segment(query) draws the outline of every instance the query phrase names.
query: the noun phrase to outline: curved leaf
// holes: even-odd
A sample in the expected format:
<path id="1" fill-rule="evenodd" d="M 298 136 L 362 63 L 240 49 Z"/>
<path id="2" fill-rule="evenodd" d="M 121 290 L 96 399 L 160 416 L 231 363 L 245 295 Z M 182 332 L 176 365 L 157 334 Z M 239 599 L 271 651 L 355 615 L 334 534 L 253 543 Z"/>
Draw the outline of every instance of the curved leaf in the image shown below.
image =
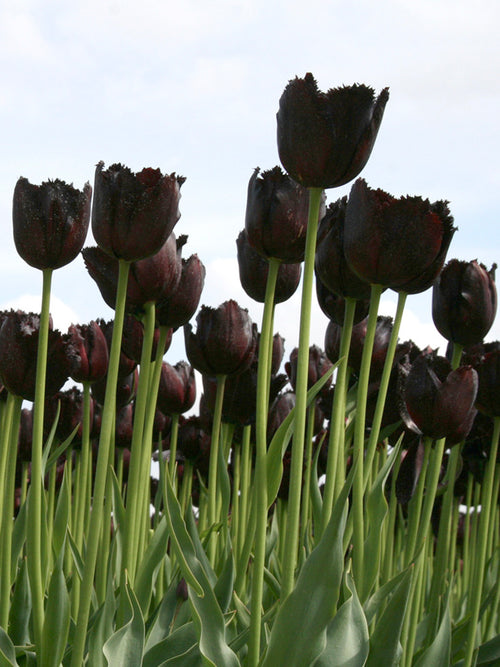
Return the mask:
<path id="1" fill-rule="evenodd" d="M 111 636 L 106 642 L 103 647 L 103 652 L 107 660 L 109 665 L 142 665 L 145 636 L 145 627 L 141 609 L 133 591 L 127 583 L 125 589 L 125 593 L 128 604 L 128 612 L 130 615 L 128 622 Z"/>
<path id="2" fill-rule="evenodd" d="M 364 667 L 369 651 L 369 634 L 367 622 L 351 576 L 347 574 L 346 585 L 352 596 L 342 605 L 328 626 L 325 650 L 314 663 L 314 667 L 330 667 L 334 665 L 338 667 Z"/>
<path id="3" fill-rule="evenodd" d="M 302 667 L 313 664 L 324 649 L 326 641 L 326 629 L 334 614 L 339 594 L 344 562 L 343 543 L 346 515 L 346 501 L 351 487 L 353 468 L 345 485 L 334 507 L 331 518 L 321 539 L 302 566 L 295 587 L 279 608 L 269 639 L 267 650 L 262 662 L 262 667 L 275 667 L 282 665 L 288 667 Z"/>

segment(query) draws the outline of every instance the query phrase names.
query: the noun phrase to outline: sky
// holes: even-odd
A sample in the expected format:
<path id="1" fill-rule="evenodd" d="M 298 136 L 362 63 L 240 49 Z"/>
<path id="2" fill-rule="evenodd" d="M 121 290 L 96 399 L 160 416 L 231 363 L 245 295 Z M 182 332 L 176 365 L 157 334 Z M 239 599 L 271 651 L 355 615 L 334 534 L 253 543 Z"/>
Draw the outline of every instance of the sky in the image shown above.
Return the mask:
<path id="1" fill-rule="evenodd" d="M 207 277 L 201 303 L 215 307 L 231 297 L 247 309 L 260 327 L 261 307 L 246 296 L 239 285 L 235 241 L 244 224 L 247 183 L 255 167 L 268 170 L 279 163 L 276 142 L 276 113 L 281 94 L 289 79 L 312 72 L 321 90 L 363 82 L 377 92 L 388 85 L 391 94 L 371 158 L 361 174 L 371 188 L 381 188 L 395 196 L 418 195 L 432 200 L 447 199 L 457 228 L 447 259 L 479 260 L 489 269 L 494 262 L 500 263 L 499 200 L 500 110 L 500 6 L 496 0 L 390 0 L 346 2 L 311 0 L 224 0 L 172 2 L 168 0 L 72 0 L 0 0 L 0 125 L 2 129 L 0 175 L 0 307 L 39 311 L 42 274 L 24 263 L 17 254 L 12 239 L 12 192 L 20 175 L 34 183 L 59 178 L 81 189 L 86 181 L 93 185 L 95 166 L 102 159 L 107 167 L 118 161 L 136 171 L 148 166 L 185 176 L 176 234 L 188 234 L 184 257 L 196 252 L 207 268 Z M 55 325 L 65 331 L 69 323 L 113 316 L 85 269 L 82 257 L 53 273 L 52 308 Z M 432 325 L 430 292 L 408 298 L 400 337 L 445 350 L 445 342 Z M 292 300 L 276 307 L 276 328 L 285 338 L 287 356 L 298 342 L 300 291 Z M 310 340 L 323 348 L 327 320 L 315 305 Z M 165 359 L 172 364 L 185 357 L 183 335 L 179 330 Z M 380 312 L 393 315 L 396 295 L 386 291 Z M 352 184 L 326 192 L 328 203 L 348 193 Z M 498 318 L 486 340 L 500 339 Z M 86 245 L 95 245 L 90 232 Z"/>

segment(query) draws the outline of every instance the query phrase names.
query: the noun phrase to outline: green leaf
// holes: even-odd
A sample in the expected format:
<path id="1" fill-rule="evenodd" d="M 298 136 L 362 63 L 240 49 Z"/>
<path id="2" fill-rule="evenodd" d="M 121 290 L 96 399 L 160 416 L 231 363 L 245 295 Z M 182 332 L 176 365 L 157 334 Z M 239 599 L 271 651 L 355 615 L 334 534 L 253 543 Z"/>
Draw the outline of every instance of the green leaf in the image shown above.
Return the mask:
<path id="1" fill-rule="evenodd" d="M 19 511 L 14 523 L 12 534 L 12 552 L 11 550 L 12 565 L 11 580 L 15 579 L 18 560 L 26 539 L 27 504 L 25 501 Z"/>
<path id="2" fill-rule="evenodd" d="M 113 623 L 117 606 L 113 588 L 112 578 L 110 576 L 107 586 L 105 601 L 94 615 L 93 620 L 88 636 L 88 664 L 94 667 L 107 667 L 108 664 L 103 652 L 103 647 L 108 639 L 112 636 L 114 629 Z"/>
<path id="3" fill-rule="evenodd" d="M 365 560 L 362 576 L 362 581 L 357 583 L 360 590 L 360 598 L 364 602 L 372 589 L 379 575 L 380 563 L 380 541 L 383 537 L 382 526 L 389 507 L 385 498 L 384 488 L 385 483 L 396 458 L 399 454 L 401 439 L 389 455 L 367 495 L 365 504 L 366 510 L 366 523 L 368 527 L 368 532 L 363 551 L 371 556 Z"/>
<path id="4" fill-rule="evenodd" d="M 63 571 L 64 544 L 60 551 L 60 555 L 55 564 L 51 577 L 48 592 L 48 596 L 44 619 L 40 663 L 41 667 L 59 667 L 66 648 L 70 622 L 70 601 Z"/>
<path id="5" fill-rule="evenodd" d="M 407 604 L 410 591 L 413 569 L 413 565 L 403 572 L 403 576 L 398 584 L 381 616 L 377 621 L 370 640 L 370 651 L 367 662 L 365 667 L 398 667 L 402 651 L 400 640 L 400 636 L 406 611 Z"/>
<path id="6" fill-rule="evenodd" d="M 496 667 L 500 662 L 500 634 L 480 646 L 477 655 L 476 667 Z M 459 661 L 460 662 L 454 663 L 453 667 L 464 667 L 465 663 L 464 659 Z"/>
<path id="7" fill-rule="evenodd" d="M 346 587 L 351 592 L 351 596 L 340 608 L 328 626 L 325 650 L 314 663 L 314 667 L 329 667 L 333 665 L 337 667 L 364 667 L 369 651 L 369 634 L 367 622 L 351 576 L 347 572 L 346 581 Z"/>
<path id="8" fill-rule="evenodd" d="M 156 580 L 158 570 L 167 553 L 168 529 L 166 518 L 162 517 L 149 543 L 145 553 L 141 561 L 136 575 L 135 584 L 135 590 L 138 601 L 144 614 L 146 614 L 149 607 L 154 584 Z"/>
<path id="9" fill-rule="evenodd" d="M 57 502 L 54 519 L 52 541 L 54 556 L 57 559 L 64 544 L 68 527 L 68 522 L 70 513 L 71 493 L 69 475 L 69 469 L 67 465 L 64 468 L 63 478 Z"/>
<path id="10" fill-rule="evenodd" d="M 275 433 L 269 446 L 267 454 L 267 488 L 268 506 L 270 507 L 276 498 L 281 482 L 283 471 L 282 459 L 287 447 L 293 432 L 293 425 L 295 417 L 295 409 L 294 407 L 281 424 Z M 307 405 L 308 407 L 331 377 L 339 362 L 336 362 L 311 388 L 307 393 Z"/>
<path id="11" fill-rule="evenodd" d="M 171 538 L 171 543 L 183 575 L 188 584 L 189 598 L 192 609 L 193 619 L 198 632 L 200 652 L 203 656 L 204 664 L 219 667 L 236 667 L 240 664 L 236 655 L 229 647 L 225 638 L 225 624 L 223 615 L 215 595 L 210 579 L 197 556 L 195 547 L 181 514 L 181 509 L 170 481 L 167 475 L 165 492 L 167 516 Z M 193 535 L 195 542 L 199 543 L 199 538 Z"/>
<path id="12" fill-rule="evenodd" d="M 144 621 L 140 607 L 133 591 L 127 583 L 125 589 L 127 608 L 127 612 L 130 617 L 127 623 L 112 635 L 104 644 L 103 651 L 109 665 L 142 665 L 145 636 L 145 630 Z"/>
<path id="13" fill-rule="evenodd" d="M 387 582 L 372 595 L 370 599 L 363 606 L 368 625 L 371 625 L 372 621 L 387 602 L 388 598 L 399 585 L 406 575 L 406 571 L 404 571 L 399 573 L 392 579 Z"/>
<path id="14" fill-rule="evenodd" d="M 16 657 L 15 648 L 11 640 L 3 628 L 0 627 L 0 667 L 18 667 L 18 662 L 17 664 Z"/>
<path id="15" fill-rule="evenodd" d="M 451 661 L 451 622 L 449 610 L 449 603 L 446 599 L 446 606 L 444 614 L 437 633 L 433 641 L 420 656 L 413 667 L 435 667 L 438 665 L 449 665 Z"/>
<path id="16" fill-rule="evenodd" d="M 11 602 L 9 621 L 9 633 L 14 644 L 18 646 L 28 644 L 30 640 L 29 628 L 31 609 L 31 591 L 28 576 L 26 559 L 24 558 L 19 569 L 15 583 L 14 590 Z"/>
<path id="17" fill-rule="evenodd" d="M 269 638 L 267 649 L 262 662 L 262 667 L 275 667 L 282 665 L 288 667 L 302 667 L 313 664 L 324 649 L 326 642 L 326 629 L 334 615 L 339 593 L 344 563 L 343 538 L 347 511 L 346 502 L 352 483 L 354 467 L 335 505 L 329 522 L 321 539 L 302 566 L 294 589 L 281 605 L 277 613 Z"/>
<path id="18" fill-rule="evenodd" d="M 198 636 L 194 624 L 191 620 L 154 645 L 145 653 L 142 667 L 157 667 L 164 662 L 166 658 L 170 659 L 183 656 L 195 645 L 198 651 L 198 666 L 201 662 L 201 657 L 198 648 Z"/>
<path id="19" fill-rule="evenodd" d="M 145 655 L 154 646 L 166 638 L 169 634 L 174 615 L 178 606 L 177 591 L 177 581 L 173 580 L 166 592 L 155 614 L 154 618 L 147 631 L 145 649 Z"/>

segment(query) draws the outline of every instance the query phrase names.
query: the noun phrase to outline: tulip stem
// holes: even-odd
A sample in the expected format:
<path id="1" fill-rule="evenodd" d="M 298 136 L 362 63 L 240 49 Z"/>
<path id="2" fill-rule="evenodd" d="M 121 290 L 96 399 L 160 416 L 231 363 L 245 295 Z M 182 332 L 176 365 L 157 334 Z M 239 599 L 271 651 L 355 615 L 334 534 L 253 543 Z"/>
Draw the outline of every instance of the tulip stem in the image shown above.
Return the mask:
<path id="1" fill-rule="evenodd" d="M 376 330 L 378 310 L 383 286 L 374 284 L 371 287 L 370 305 L 367 324 L 367 328 L 359 373 L 354 430 L 353 455 L 353 464 L 356 468 L 353 485 L 353 570 L 361 601 L 366 591 L 363 590 L 364 554 L 364 459 L 366 408 L 369 382 L 369 377 L 373 347 Z"/>
<path id="2" fill-rule="evenodd" d="M 135 405 L 128 480 L 127 488 L 123 560 L 122 564 L 121 583 L 124 592 L 127 579 L 133 587 L 137 562 L 140 526 L 141 528 L 140 513 L 143 479 L 141 473 L 142 468 L 141 464 L 144 450 L 150 450 L 150 444 L 145 438 L 145 418 L 149 396 L 151 365 L 151 356 L 155 324 L 155 303 L 150 301 L 145 304 L 145 313 L 143 319 L 144 330 L 140 364 L 140 372 Z M 122 605 L 126 603 L 126 596 L 123 596 Z"/>
<path id="3" fill-rule="evenodd" d="M 475 585 L 470 587 L 469 610 L 470 615 L 469 620 L 464 667 L 472 667 L 477 638 L 476 636 L 479 620 L 485 576 L 485 571 L 489 533 L 492 529 L 490 521 L 491 515 L 495 474 L 497 467 L 497 460 L 500 432 L 500 417 L 496 416 L 493 421 L 493 430 L 491 446 L 481 487 L 481 509 L 479 519 L 479 527 L 478 540 L 476 544 Z"/>
<path id="4" fill-rule="evenodd" d="M 216 551 L 217 544 L 216 535 L 216 524 L 218 519 L 217 512 L 217 498 L 218 494 L 217 481 L 217 473 L 220 442 L 220 437 L 224 391 L 226 379 L 227 375 L 217 375 L 217 387 L 213 418 L 209 463 L 208 496 L 208 527 L 211 532 L 209 540 L 209 559 L 212 566 L 215 567 Z"/>
<path id="5" fill-rule="evenodd" d="M 28 572 L 30 583 L 32 599 L 32 609 L 35 644 L 40 650 L 42 642 L 44 615 L 44 576 L 42 572 L 42 548 L 41 541 L 43 476 L 42 465 L 44 411 L 48 342 L 50 316 L 50 295 L 53 269 L 43 269 L 42 299 L 39 331 L 36 374 L 35 399 L 33 409 L 33 423 L 31 477 L 27 516 L 27 536 L 26 541 Z"/>
<path id="6" fill-rule="evenodd" d="M 404 308 L 406 303 L 407 295 L 405 292 L 399 292 L 398 296 L 397 307 L 393 322 L 389 344 L 387 350 L 382 374 L 378 391 L 376 405 L 370 432 L 370 438 L 367 446 L 364 484 L 366 489 L 368 481 L 368 472 L 371 468 L 377 447 L 383 416 L 392 369 L 395 355 Z"/>
<path id="7" fill-rule="evenodd" d="M 309 188 L 309 208 L 303 277 L 298 352 L 297 369 L 295 415 L 292 445 L 288 507 L 288 514 L 285 537 L 285 557 L 281 589 L 283 601 L 293 589 L 298 552 L 298 540 L 300 516 L 300 502 L 301 496 L 305 429 L 307 405 L 307 384 L 308 376 L 311 309 L 316 243 L 319 214 L 322 197 L 322 188 Z"/>
<path id="8" fill-rule="evenodd" d="M 14 509 L 14 500 L 17 456 L 18 452 L 18 437 L 23 398 L 9 393 L 7 397 L 7 404 L 4 416 L 0 454 L 5 464 L 1 469 L 0 500 L 0 526 L 2 541 L 0 556 L 0 627 L 7 630 L 9 617 L 11 581 L 12 537 Z"/>
<path id="9" fill-rule="evenodd" d="M 90 608 L 97 557 L 103 522 L 105 492 L 111 449 L 112 438 L 115 420 L 116 390 L 118 375 L 128 278 L 130 263 L 120 259 L 119 266 L 115 313 L 103 410 L 96 468 L 92 509 L 90 516 L 85 563 L 81 588 L 80 603 L 74 639 L 71 667 L 80 667 L 84 662 L 84 654 Z"/>
<path id="10" fill-rule="evenodd" d="M 267 453 L 267 421 L 269 405 L 268 393 L 271 364 L 274 310 L 274 296 L 280 262 L 272 257 L 269 261 L 269 266 L 259 346 L 259 352 L 257 378 L 256 435 L 255 488 L 255 503 L 256 519 L 255 542 L 252 579 L 249 651 L 248 666 L 254 667 L 258 664 L 260 651 L 261 622 L 268 510 L 266 457 Z"/>
<path id="11" fill-rule="evenodd" d="M 356 299 L 345 298 L 345 306 L 344 319 L 341 336 L 339 355 L 339 363 L 335 382 L 332 412 L 330 423 L 327 464 L 322 511 L 322 522 L 320 536 L 324 532 L 329 521 L 336 496 L 340 491 L 345 480 L 344 442 L 345 410 L 348 363 L 348 359 L 356 306 Z"/>

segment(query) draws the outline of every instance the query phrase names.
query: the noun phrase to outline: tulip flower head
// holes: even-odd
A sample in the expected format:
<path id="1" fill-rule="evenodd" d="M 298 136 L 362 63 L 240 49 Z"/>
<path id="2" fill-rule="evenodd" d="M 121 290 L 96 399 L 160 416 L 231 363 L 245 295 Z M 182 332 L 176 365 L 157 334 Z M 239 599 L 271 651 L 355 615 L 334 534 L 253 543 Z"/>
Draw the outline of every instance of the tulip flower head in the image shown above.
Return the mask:
<path id="1" fill-rule="evenodd" d="M 189 361 L 200 373 L 213 376 L 220 375 L 235 375 L 247 369 L 253 361 L 257 340 L 257 327 L 252 322 L 247 310 L 242 308 L 233 300 L 228 300 L 215 309 L 203 305 L 197 316 L 197 329 L 195 334 L 190 324 L 185 324 L 184 329 L 186 350 Z"/>
<path id="2" fill-rule="evenodd" d="M 104 164 L 101 160 L 96 167 L 92 213 L 92 229 L 94 237 L 99 247 L 112 256 L 129 261 L 136 261 L 152 255 L 159 251 L 171 233 L 180 216 L 179 207 L 180 189 L 186 178 L 173 174 L 163 176 L 159 169 L 146 168 L 135 174 L 128 168 L 120 164 L 115 164 L 104 171 Z"/>
<path id="3" fill-rule="evenodd" d="M 74 260 L 82 248 L 89 228 L 92 189 L 87 182 L 82 191 L 80 191 L 60 180 L 44 182 L 40 185 L 33 185 L 25 178 L 20 178 L 15 187 L 13 199 L 13 224 L 14 240 L 18 254 L 30 265 L 40 270 L 60 268 Z"/>
<path id="4" fill-rule="evenodd" d="M 345 215 L 344 236 L 344 248 L 345 256 L 353 271 L 362 279 L 368 282 L 411 294 L 422 292 L 429 288 L 443 266 L 452 237 L 456 229 L 446 201 L 432 203 L 419 197 L 406 197 L 396 198 L 379 189 L 371 190 L 363 179 L 358 179 L 351 188 Z"/>
<path id="5" fill-rule="evenodd" d="M 492 326 L 495 318 L 497 306 L 497 295 L 495 281 L 496 264 L 488 271 L 485 266 L 475 261 L 468 262 L 452 259 L 442 270 L 433 286 L 432 307 L 432 315 L 434 323 L 440 334 L 449 341 L 465 346 L 473 345 L 481 342 Z"/>
<path id="6" fill-rule="evenodd" d="M 377 98 L 370 87 L 363 85 L 354 85 L 331 89 L 326 93 L 320 91 L 312 74 L 308 73 L 303 79 L 297 77 L 289 82 L 280 99 L 277 117 L 277 132 L 278 150 L 281 162 L 291 178 L 305 187 L 330 188 L 344 185 L 356 177 L 366 165 L 372 151 L 389 95 L 388 88 L 384 88 Z"/>

